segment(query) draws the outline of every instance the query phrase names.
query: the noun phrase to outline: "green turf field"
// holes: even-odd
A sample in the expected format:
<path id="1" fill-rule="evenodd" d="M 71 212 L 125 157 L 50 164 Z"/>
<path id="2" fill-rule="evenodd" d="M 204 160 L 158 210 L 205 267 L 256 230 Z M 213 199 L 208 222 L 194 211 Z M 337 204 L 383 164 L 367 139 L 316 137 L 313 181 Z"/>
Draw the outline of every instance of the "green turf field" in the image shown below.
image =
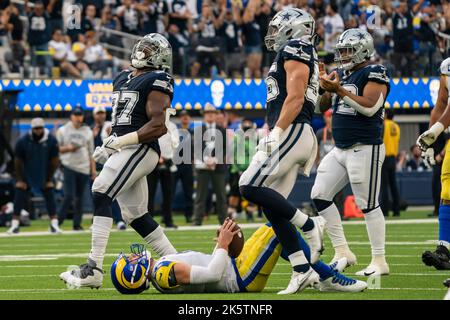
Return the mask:
<path id="1" fill-rule="evenodd" d="M 83 289 L 75 290 L 67 289 L 62 281 L 58 279 L 58 274 L 66 270 L 67 266 L 84 263 L 90 248 L 90 232 L 85 232 L 72 234 L 52 235 L 25 235 L 29 231 L 46 230 L 47 226 L 45 221 L 34 222 L 32 227 L 21 229 L 23 236 L 0 237 L 0 299 L 176 299 L 278 299 L 276 292 L 286 286 L 290 277 L 290 268 L 288 262 L 280 259 L 270 278 L 265 290 L 261 293 L 190 295 L 162 295 L 152 288 L 144 293 L 136 296 L 125 296 L 115 291 L 109 278 L 109 267 L 115 256 L 122 250 L 127 250 L 130 243 L 139 242 L 139 236 L 133 232 L 113 232 L 111 235 L 104 267 L 106 274 L 103 288 L 99 290 Z M 358 294 L 322 293 L 309 288 L 300 294 L 281 298 L 306 300 L 317 299 L 370 299 L 374 300 L 385 299 L 442 299 L 446 291 L 442 284 L 443 280 L 450 277 L 450 272 L 438 271 L 423 265 L 420 258 L 422 252 L 426 249 L 434 249 L 434 241 L 437 237 L 437 222 L 426 218 L 425 212 L 409 212 L 392 224 L 387 224 L 387 255 L 392 274 L 381 278 L 380 289 L 372 289 Z M 167 230 L 167 235 L 178 250 L 193 250 L 205 252 L 211 252 L 214 245 L 213 240 L 214 230 Z M 359 259 L 359 265 L 350 268 L 345 272 L 350 275 L 368 263 L 370 259 L 370 249 L 364 224 L 346 224 L 344 228 L 351 247 Z M 323 256 L 324 261 L 329 261 L 333 252 L 326 238 L 326 249 Z M 409 223 L 404 218 L 415 219 L 421 217 L 424 223 Z M 244 233 L 247 238 L 256 229 L 244 229 Z M 0 228 L 1 234 L 6 228 Z M 86 220 L 85 227 L 90 222 Z"/>

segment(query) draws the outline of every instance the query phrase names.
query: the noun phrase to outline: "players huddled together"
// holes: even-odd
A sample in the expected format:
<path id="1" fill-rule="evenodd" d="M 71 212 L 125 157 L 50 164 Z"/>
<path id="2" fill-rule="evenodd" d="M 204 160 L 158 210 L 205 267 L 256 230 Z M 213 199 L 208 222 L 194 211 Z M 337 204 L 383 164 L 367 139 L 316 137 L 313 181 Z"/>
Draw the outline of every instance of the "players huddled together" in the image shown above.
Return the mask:
<path id="1" fill-rule="evenodd" d="M 172 56 L 170 43 L 161 35 L 153 33 L 145 36 L 134 46 L 131 58 L 133 70 L 121 72 L 114 81 L 112 132 L 95 151 L 94 159 L 105 166 L 93 183 L 94 215 L 92 229 L 92 247 L 86 263 L 75 269 L 61 273 L 60 278 L 71 286 L 98 288 L 103 284 L 103 262 L 112 224 L 111 204 L 118 201 L 125 220 L 160 258 L 155 260 L 143 245 L 131 245 L 131 255 L 121 254 L 111 266 L 111 277 L 114 285 L 121 293 L 139 293 L 148 288 L 150 283 L 161 293 L 240 292 L 259 292 L 263 290 L 280 256 L 292 265 L 292 275 L 287 287 L 277 294 L 295 294 L 310 286 L 323 291 L 358 292 L 367 288 L 367 283 L 344 275 L 342 270 L 358 261 L 346 240 L 339 212 L 332 198 L 349 182 L 357 204 L 364 214 L 372 257 L 370 264 L 355 274 L 364 277 L 389 275 L 389 266 L 385 256 L 385 219 L 378 202 L 382 166 L 385 155 L 383 140 L 384 103 L 389 93 L 389 74 L 385 66 L 369 62 L 375 51 L 372 36 L 362 29 L 348 29 L 339 36 L 335 51 L 338 68 L 327 72 L 317 56 L 315 19 L 302 9 L 288 8 L 277 13 L 269 23 L 265 42 L 267 49 L 277 53 L 266 78 L 267 94 L 266 113 L 270 134 L 260 141 L 251 162 L 239 180 L 240 193 L 249 201 L 261 207 L 269 223 L 260 226 L 244 243 L 241 229 L 228 217 L 218 231 L 215 248 L 211 254 L 192 251 L 178 252 L 147 210 L 148 190 L 145 178 L 157 165 L 160 151 L 157 139 L 167 131 L 166 125 L 173 112 L 170 105 L 173 94 L 173 80 L 170 74 Z M 287 201 L 299 172 L 308 177 L 317 153 L 317 140 L 311 126 L 312 116 L 330 109 L 333 113 L 332 126 L 336 145 L 320 163 L 311 197 L 319 213 L 318 217 L 310 217 Z M 447 106 L 450 69 L 448 58 L 441 66 L 440 104 L 433 110 L 430 129 L 419 137 L 418 143 L 428 157 L 432 152 L 429 148 L 440 133 L 450 125 L 450 110 Z M 443 170 L 442 205 L 440 211 L 440 244 L 436 252 L 424 254 L 424 259 L 431 265 L 447 267 L 450 230 L 450 202 L 447 170 Z M 330 238 L 335 254 L 329 265 L 321 261 L 324 230 Z"/>

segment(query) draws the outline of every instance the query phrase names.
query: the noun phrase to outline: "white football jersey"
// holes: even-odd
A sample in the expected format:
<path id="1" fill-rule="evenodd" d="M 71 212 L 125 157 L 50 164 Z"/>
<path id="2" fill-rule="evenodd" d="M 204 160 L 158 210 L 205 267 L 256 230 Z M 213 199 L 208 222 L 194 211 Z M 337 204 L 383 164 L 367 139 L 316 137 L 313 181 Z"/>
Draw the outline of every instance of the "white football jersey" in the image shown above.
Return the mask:
<path id="1" fill-rule="evenodd" d="M 181 285 L 176 291 L 182 293 L 208 293 L 221 292 L 230 293 L 239 292 L 239 288 L 237 283 L 236 276 L 232 263 L 231 258 L 227 258 L 227 265 L 224 273 L 220 281 L 214 283 Z M 183 251 L 178 253 L 167 255 L 160 258 L 156 263 L 166 260 L 169 261 L 176 261 L 185 263 L 191 265 L 206 267 L 208 266 L 212 259 L 212 255 L 194 251 Z"/>

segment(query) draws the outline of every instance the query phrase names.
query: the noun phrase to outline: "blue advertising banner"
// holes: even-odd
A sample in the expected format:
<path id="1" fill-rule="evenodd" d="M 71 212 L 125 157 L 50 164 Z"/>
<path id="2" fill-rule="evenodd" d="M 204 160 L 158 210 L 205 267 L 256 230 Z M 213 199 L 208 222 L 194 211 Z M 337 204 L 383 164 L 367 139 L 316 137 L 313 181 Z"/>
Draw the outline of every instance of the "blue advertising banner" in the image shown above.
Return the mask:
<path id="1" fill-rule="evenodd" d="M 111 107 L 112 82 L 108 80 L 0 80 L 0 90 L 22 90 L 17 101 L 16 108 L 21 111 L 69 111 L 78 104 L 87 109 L 91 109 L 97 106 Z M 172 104 L 177 109 L 202 109 L 208 102 L 222 109 L 260 109 L 264 108 L 266 97 L 266 89 L 264 81 L 260 79 L 176 79 L 175 84 L 175 92 Z M 436 102 L 439 85 L 439 78 L 399 78 L 391 80 L 391 90 L 386 103 L 386 107 L 393 108 L 432 108 Z"/>

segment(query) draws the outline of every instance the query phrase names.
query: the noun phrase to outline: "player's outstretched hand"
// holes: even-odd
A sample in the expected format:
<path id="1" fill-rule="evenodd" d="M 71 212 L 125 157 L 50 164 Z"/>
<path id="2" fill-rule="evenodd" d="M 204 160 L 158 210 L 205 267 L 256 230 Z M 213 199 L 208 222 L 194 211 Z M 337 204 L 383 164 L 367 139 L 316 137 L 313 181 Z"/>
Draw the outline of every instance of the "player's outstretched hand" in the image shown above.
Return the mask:
<path id="1" fill-rule="evenodd" d="M 330 75 L 326 74 L 326 72 L 323 72 L 322 75 L 319 75 L 320 87 L 327 91 L 332 92 L 336 92 L 338 89 L 340 85 L 340 80 L 339 76 L 336 71 L 333 71 Z"/>
<path id="2" fill-rule="evenodd" d="M 218 236 L 217 243 L 218 248 L 222 248 L 228 250 L 229 245 L 232 241 L 235 234 L 236 234 L 241 230 L 237 229 L 234 232 L 233 229 L 235 228 L 236 224 L 234 221 L 229 218 L 227 218 L 224 222 L 220 229 L 220 231 Z"/>
<path id="3" fill-rule="evenodd" d="M 433 148 L 429 148 L 425 151 L 422 151 L 422 157 L 427 168 L 430 168 L 436 164 L 436 162 L 434 154 L 434 150 Z"/>

